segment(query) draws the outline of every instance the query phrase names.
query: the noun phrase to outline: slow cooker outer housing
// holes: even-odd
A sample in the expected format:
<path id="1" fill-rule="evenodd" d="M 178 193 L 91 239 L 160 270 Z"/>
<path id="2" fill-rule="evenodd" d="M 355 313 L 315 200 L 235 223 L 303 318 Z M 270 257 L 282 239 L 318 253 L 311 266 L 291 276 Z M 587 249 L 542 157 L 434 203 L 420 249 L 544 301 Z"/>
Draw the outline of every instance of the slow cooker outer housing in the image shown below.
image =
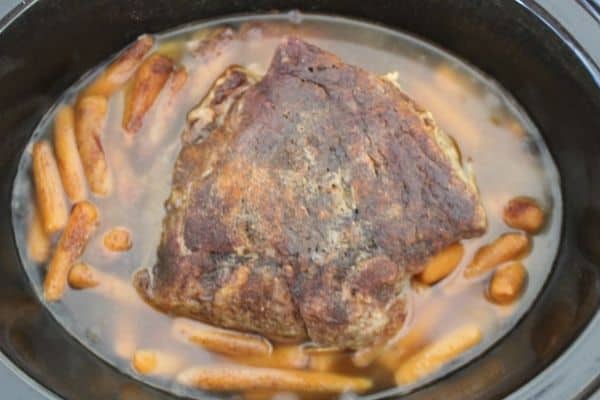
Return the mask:
<path id="1" fill-rule="evenodd" d="M 580 398 L 595 389 L 600 371 L 600 143 L 600 73 L 589 57 L 532 1 L 515 2 L 502 0 L 470 1 L 422 0 L 386 1 L 322 0 L 312 1 L 244 0 L 222 1 L 194 0 L 133 0 L 125 2 L 101 0 L 50 0 L 34 2 L 0 32 L 0 223 L 0 348 L 7 360 L 50 391 L 66 399 L 167 399 L 173 396 L 142 384 L 102 362 L 66 333 L 37 300 L 20 265 L 11 228 L 10 207 L 12 183 L 19 158 L 37 122 L 65 89 L 91 68 L 144 32 L 156 32 L 192 21 L 231 14 L 293 9 L 359 18 L 406 31 L 444 47 L 495 78 L 518 99 L 541 130 L 561 172 L 564 201 L 564 218 L 561 244 L 552 275 L 538 301 L 517 327 L 492 349 L 466 367 L 403 398 L 408 399 L 495 399 L 512 394 L 516 398 Z M 566 351 L 560 362 L 554 362 Z"/>

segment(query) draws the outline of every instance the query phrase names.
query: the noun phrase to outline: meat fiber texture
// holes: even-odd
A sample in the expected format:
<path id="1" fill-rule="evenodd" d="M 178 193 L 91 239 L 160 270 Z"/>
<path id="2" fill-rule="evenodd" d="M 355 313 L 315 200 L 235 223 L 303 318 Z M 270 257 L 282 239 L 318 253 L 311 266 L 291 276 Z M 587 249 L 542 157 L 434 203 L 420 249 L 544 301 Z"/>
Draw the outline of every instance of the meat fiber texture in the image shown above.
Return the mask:
<path id="1" fill-rule="evenodd" d="M 292 36 L 279 44 L 267 73 L 260 81 L 239 67 L 229 67 L 200 106 L 189 114 L 194 121 L 184 135 L 184 145 L 177 161 L 156 265 L 150 270 L 142 270 L 135 276 L 135 285 L 145 300 L 160 310 L 226 328 L 257 333 L 278 341 L 312 341 L 321 345 L 352 349 L 364 348 L 394 335 L 403 325 L 409 305 L 408 295 L 410 276 L 419 272 L 426 259 L 456 241 L 481 234 L 486 229 L 486 219 L 474 181 L 461 165 L 459 155 L 453 141 L 438 129 L 431 115 L 390 82 L 360 68 L 343 63 L 337 56 Z"/>

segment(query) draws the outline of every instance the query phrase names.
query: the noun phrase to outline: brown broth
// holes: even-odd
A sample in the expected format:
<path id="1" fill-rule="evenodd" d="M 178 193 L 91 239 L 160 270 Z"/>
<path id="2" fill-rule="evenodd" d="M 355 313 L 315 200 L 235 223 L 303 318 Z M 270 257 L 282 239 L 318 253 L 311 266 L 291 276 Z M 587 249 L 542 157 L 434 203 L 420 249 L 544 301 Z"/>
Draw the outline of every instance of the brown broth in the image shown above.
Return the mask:
<path id="1" fill-rule="evenodd" d="M 463 62 L 439 49 L 410 36 L 371 25 L 339 18 L 295 14 L 255 16 L 191 25 L 157 36 L 155 50 L 171 56 L 187 68 L 190 75 L 179 106 L 179 111 L 158 150 L 149 157 L 140 157 L 139 150 L 150 133 L 155 106 L 145 118 L 146 123 L 133 140 L 126 140 L 121 127 L 124 98 L 122 89 L 110 98 L 104 145 L 115 183 L 113 193 L 107 198 L 90 197 L 100 210 L 101 223 L 81 259 L 113 278 L 112 284 L 84 290 L 67 290 L 62 301 L 46 305 L 68 331 L 97 355 L 121 370 L 151 384 L 179 394 L 198 396 L 200 392 L 175 383 L 174 375 L 187 367 L 232 361 L 191 344 L 176 340 L 172 333 L 172 317 L 155 311 L 141 301 L 130 284 L 132 274 L 140 268 L 149 268 L 154 264 L 164 215 L 163 203 L 169 194 L 172 168 L 180 148 L 180 135 L 187 111 L 200 100 L 218 74 L 233 62 L 264 73 L 281 35 L 293 33 L 340 56 L 343 60 L 379 74 L 397 71 L 397 81 L 401 88 L 432 113 L 440 126 L 458 142 L 464 159 L 471 161 L 489 221 L 489 229 L 482 237 L 464 241 L 465 253 L 459 267 L 449 276 L 434 286 L 411 294 L 413 306 L 403 333 L 419 328 L 422 332 L 404 351 L 408 355 L 464 323 L 476 322 L 485 333 L 482 342 L 455 362 L 415 385 L 385 390 L 386 395 L 404 392 L 455 369 L 486 349 L 507 332 L 530 307 L 550 272 L 557 248 L 562 217 L 559 178 L 556 168 L 536 128 L 511 97 L 494 82 Z M 525 294 L 511 306 L 494 306 L 484 297 L 489 275 L 473 280 L 464 279 L 462 272 L 478 248 L 510 230 L 501 220 L 502 207 L 517 194 L 537 198 L 547 211 L 549 219 L 544 230 L 533 238 L 533 250 L 524 260 L 529 276 Z M 27 274 L 40 298 L 44 269 L 28 258 L 25 238 L 32 207 L 30 144 L 23 156 L 15 183 L 12 206 L 16 238 Z M 265 29 L 255 28 L 242 40 L 238 40 L 210 67 L 194 65 L 194 60 L 184 49 L 202 33 L 225 24 L 233 26 L 255 21 L 263 21 Z M 378 384 L 373 393 L 392 387 L 391 372 L 376 362 L 363 370 L 351 366 L 347 357 L 332 367 L 333 371 L 372 376 Z M 167 362 L 160 363 L 156 374 L 138 376 L 131 367 L 132 352 L 140 348 L 153 349 L 165 355 Z M 110 253 L 102 247 L 102 234 L 114 226 L 124 226 L 133 233 L 133 248 L 125 253 Z M 72 102 L 77 92 L 102 71 L 101 66 L 67 92 L 59 103 Z M 31 142 L 51 134 L 54 109 L 39 124 Z"/>

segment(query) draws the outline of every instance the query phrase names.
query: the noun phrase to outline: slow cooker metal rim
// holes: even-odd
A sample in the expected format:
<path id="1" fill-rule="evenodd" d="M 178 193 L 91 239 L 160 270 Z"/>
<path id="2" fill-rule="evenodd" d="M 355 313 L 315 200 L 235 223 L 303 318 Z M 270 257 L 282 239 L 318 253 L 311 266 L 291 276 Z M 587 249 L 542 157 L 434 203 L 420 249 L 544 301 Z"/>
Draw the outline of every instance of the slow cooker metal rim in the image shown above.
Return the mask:
<path id="1" fill-rule="evenodd" d="M 23 13 L 29 8 L 35 4 L 39 0 L 22 0 L 11 10 L 5 15 L 0 18 L 0 36 L 6 28 Z"/>
<path id="2" fill-rule="evenodd" d="M 51 400 L 62 400 L 61 397 L 49 389 L 40 382 L 30 376 L 24 371 L 15 364 L 11 359 L 7 357 L 4 353 L 0 352 L 0 363 L 16 376 L 22 381 L 26 383 L 30 388 L 35 390 L 40 396 L 40 398 Z"/>

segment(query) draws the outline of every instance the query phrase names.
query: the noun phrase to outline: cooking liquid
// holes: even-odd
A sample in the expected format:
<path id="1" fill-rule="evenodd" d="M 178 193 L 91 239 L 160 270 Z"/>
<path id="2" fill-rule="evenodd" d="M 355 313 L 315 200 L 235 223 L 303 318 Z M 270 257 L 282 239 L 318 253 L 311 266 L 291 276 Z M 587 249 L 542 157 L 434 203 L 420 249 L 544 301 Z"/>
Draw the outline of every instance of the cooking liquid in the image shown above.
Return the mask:
<path id="1" fill-rule="evenodd" d="M 175 375 L 187 367 L 234 361 L 174 338 L 172 331 L 173 318 L 152 309 L 139 298 L 130 283 L 132 274 L 140 268 L 151 268 L 155 262 L 165 211 L 162 205 L 169 195 L 172 169 L 181 146 L 180 139 L 187 111 L 200 101 L 214 80 L 230 64 L 240 64 L 260 73 L 265 73 L 276 46 L 284 34 L 293 34 L 336 54 L 344 61 L 382 75 L 393 71 L 402 90 L 431 112 L 441 128 L 455 139 L 461 150 L 463 161 L 471 161 L 490 226 L 482 237 L 464 241 L 465 253 L 459 267 L 437 285 L 411 293 L 412 307 L 404 332 L 419 329 L 423 332 L 405 350 L 408 355 L 465 323 L 474 322 L 481 327 L 485 337 L 479 345 L 419 384 L 445 374 L 470 360 L 510 330 L 530 306 L 542 287 L 551 269 L 559 240 L 562 207 L 558 172 L 538 131 L 514 100 L 494 82 L 460 60 L 429 44 L 407 35 L 347 19 L 293 13 L 286 15 L 256 16 L 222 20 L 188 26 L 156 36 L 155 50 L 171 57 L 187 68 L 189 78 L 181 97 L 178 111 L 157 151 L 145 153 L 139 150 L 147 146 L 156 106 L 145 116 L 145 124 L 132 141 L 126 138 L 121 127 L 124 99 L 124 89 L 111 96 L 103 144 L 115 184 L 111 195 L 105 198 L 90 196 L 100 211 L 101 223 L 80 259 L 115 279 L 112 284 L 84 290 L 67 290 L 61 301 L 47 305 L 54 316 L 70 333 L 100 357 L 121 370 L 155 386 L 193 397 L 201 394 L 175 382 Z M 505 232 L 513 231 L 502 222 L 502 209 L 509 199 L 520 194 L 536 198 L 546 210 L 548 219 L 544 230 L 533 238 L 533 250 L 523 261 L 529 275 L 526 291 L 519 301 L 509 306 L 494 305 L 484 297 L 490 274 L 469 281 L 463 277 L 463 271 L 477 249 Z M 27 258 L 26 231 L 32 208 L 31 143 L 52 134 L 53 109 L 39 124 L 22 158 L 15 183 L 12 207 L 16 238 L 25 269 L 38 295 L 42 298 L 43 268 Z M 224 25 L 235 27 L 257 23 L 223 51 L 210 65 L 200 64 L 187 50 L 207 31 Z M 349 359 L 331 371 L 371 376 L 377 383 L 372 393 L 393 387 L 393 373 L 377 361 L 365 369 L 349 367 Z M 131 355 L 139 348 L 153 349 L 167 356 L 168 362 L 161 364 L 154 375 L 138 376 L 131 366 Z M 103 248 L 102 234 L 114 226 L 124 226 L 132 232 L 134 247 L 126 253 L 112 253 Z M 89 84 L 104 66 L 100 66 L 70 89 L 58 103 L 72 103 L 79 89 Z M 386 390 L 387 395 L 412 390 L 413 385 Z"/>

